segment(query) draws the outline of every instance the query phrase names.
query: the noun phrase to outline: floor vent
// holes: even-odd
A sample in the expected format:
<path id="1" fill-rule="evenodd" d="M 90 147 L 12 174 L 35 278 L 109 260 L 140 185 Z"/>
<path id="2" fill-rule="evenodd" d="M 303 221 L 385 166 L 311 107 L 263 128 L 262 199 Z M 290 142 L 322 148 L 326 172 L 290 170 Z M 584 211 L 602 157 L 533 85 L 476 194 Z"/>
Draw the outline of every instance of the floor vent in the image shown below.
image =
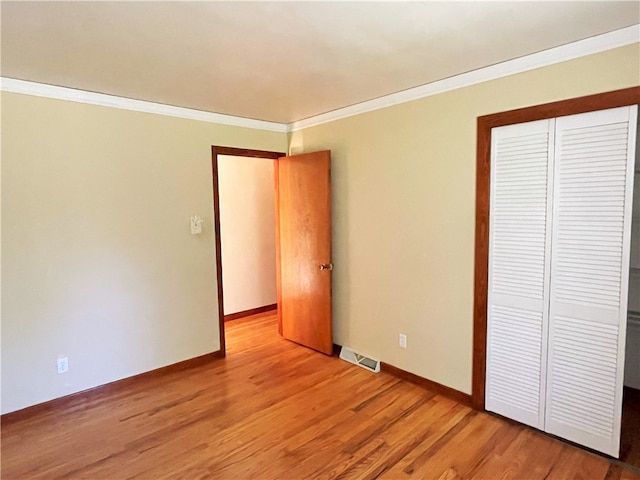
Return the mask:
<path id="1" fill-rule="evenodd" d="M 357 353 L 350 349 L 343 346 L 340 353 L 340 358 L 346 361 L 362 367 L 366 369 L 375 373 L 380 372 L 380 362 L 371 358 L 365 356 Z"/>

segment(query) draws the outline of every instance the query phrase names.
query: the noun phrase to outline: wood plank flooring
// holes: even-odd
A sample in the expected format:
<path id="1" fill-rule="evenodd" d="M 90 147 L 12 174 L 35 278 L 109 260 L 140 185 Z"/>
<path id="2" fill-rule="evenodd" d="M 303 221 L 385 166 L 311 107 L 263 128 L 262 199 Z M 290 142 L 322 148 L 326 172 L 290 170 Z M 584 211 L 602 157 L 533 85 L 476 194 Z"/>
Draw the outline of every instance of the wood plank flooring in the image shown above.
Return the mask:
<path id="1" fill-rule="evenodd" d="M 334 357 L 330 358 L 281 339 L 276 332 L 275 315 L 271 312 L 227 323 L 227 358 L 187 371 L 168 374 L 69 408 L 10 424 L 2 429 L 2 479 L 133 479 L 324 479 L 421 478 L 450 480 L 462 478 L 498 479 L 640 479 L 639 475 L 604 458 L 503 419 L 471 409 L 384 373 L 374 374 Z"/>

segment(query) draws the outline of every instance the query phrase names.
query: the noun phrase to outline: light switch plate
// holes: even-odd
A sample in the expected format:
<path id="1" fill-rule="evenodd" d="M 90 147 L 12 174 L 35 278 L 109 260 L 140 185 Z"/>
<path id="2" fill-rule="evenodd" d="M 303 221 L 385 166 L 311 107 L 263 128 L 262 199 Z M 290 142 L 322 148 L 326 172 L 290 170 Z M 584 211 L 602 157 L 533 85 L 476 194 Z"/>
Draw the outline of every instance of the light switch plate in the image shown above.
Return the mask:
<path id="1" fill-rule="evenodd" d="M 202 225 L 203 221 L 202 218 L 197 215 L 190 217 L 190 226 L 191 234 L 201 234 L 202 232 Z"/>

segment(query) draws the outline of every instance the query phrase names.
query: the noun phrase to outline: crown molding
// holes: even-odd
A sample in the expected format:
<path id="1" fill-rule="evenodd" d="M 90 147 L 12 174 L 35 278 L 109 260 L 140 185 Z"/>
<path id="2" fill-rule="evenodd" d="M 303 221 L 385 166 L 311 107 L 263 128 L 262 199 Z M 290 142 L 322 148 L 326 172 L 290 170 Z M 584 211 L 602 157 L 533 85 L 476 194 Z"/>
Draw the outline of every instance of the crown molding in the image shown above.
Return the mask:
<path id="1" fill-rule="evenodd" d="M 640 42 L 640 24 L 639 24 L 557 47 L 482 68 L 413 88 L 367 101 L 288 124 L 289 131 L 295 131 L 376 110 L 412 101 L 453 90 L 516 74 L 624 46 Z"/>
<path id="2" fill-rule="evenodd" d="M 283 133 L 295 131 L 400 104 L 457 89 L 489 81 L 597 53 L 640 42 L 640 24 L 625 28 L 496 64 L 399 92 L 349 106 L 287 124 L 258 120 L 150 102 L 15 79 L 0 77 L 0 90 L 10 92 L 109 107 L 200 121 Z"/>
<path id="3" fill-rule="evenodd" d="M 0 90 L 2 91 L 96 105 L 134 111 L 187 119 L 232 126 L 243 127 L 284 133 L 288 132 L 288 126 L 284 124 L 215 113 L 139 100 L 92 92 L 8 78 L 0 76 Z"/>

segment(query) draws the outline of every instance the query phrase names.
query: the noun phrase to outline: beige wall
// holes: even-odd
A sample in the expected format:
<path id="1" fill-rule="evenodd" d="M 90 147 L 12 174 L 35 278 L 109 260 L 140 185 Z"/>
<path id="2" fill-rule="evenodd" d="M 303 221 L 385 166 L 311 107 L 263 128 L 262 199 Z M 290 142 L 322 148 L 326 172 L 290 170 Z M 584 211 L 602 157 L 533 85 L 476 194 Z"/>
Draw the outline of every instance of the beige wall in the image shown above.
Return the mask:
<path id="1" fill-rule="evenodd" d="M 419 375 L 467 393 L 471 392 L 474 240 L 476 118 L 481 115 L 638 85 L 640 81 L 639 44 L 630 46 L 430 97 L 295 132 L 290 135 L 290 149 L 292 153 L 331 149 L 333 158 L 334 262 L 334 341 Z M 400 331 L 408 335 L 408 348 L 404 351 L 397 346 Z"/>
<path id="2" fill-rule="evenodd" d="M 2 413 L 7 412 L 183 360 L 219 349 L 214 241 L 212 231 L 211 144 L 280 151 L 286 148 L 287 135 L 22 95 L 2 93 Z M 203 235 L 190 235 L 189 216 L 197 214 L 204 218 Z M 60 354 L 69 357 L 69 373 L 57 375 L 56 360 Z"/>
<path id="3" fill-rule="evenodd" d="M 274 190 L 274 160 L 269 159 L 218 155 L 222 260 L 225 314 L 231 314 L 276 303 L 275 215 Z"/>
<path id="4" fill-rule="evenodd" d="M 2 413 L 10 411 L 219 349 L 212 219 L 210 148 L 211 144 L 280 151 L 287 146 L 287 135 L 7 93 L 2 93 L 2 334 Z M 291 133 L 291 153 L 328 149 L 333 150 L 334 270 L 334 341 L 445 385 L 470 393 L 471 379 L 475 176 L 475 128 L 476 116 L 640 84 L 640 48 L 635 45 L 446 93 Z M 196 214 L 205 218 L 203 235 L 189 234 L 189 216 Z M 70 372 L 55 374 L 57 356 L 69 356 Z M 396 346 L 399 331 L 408 334 L 408 350 Z"/>

